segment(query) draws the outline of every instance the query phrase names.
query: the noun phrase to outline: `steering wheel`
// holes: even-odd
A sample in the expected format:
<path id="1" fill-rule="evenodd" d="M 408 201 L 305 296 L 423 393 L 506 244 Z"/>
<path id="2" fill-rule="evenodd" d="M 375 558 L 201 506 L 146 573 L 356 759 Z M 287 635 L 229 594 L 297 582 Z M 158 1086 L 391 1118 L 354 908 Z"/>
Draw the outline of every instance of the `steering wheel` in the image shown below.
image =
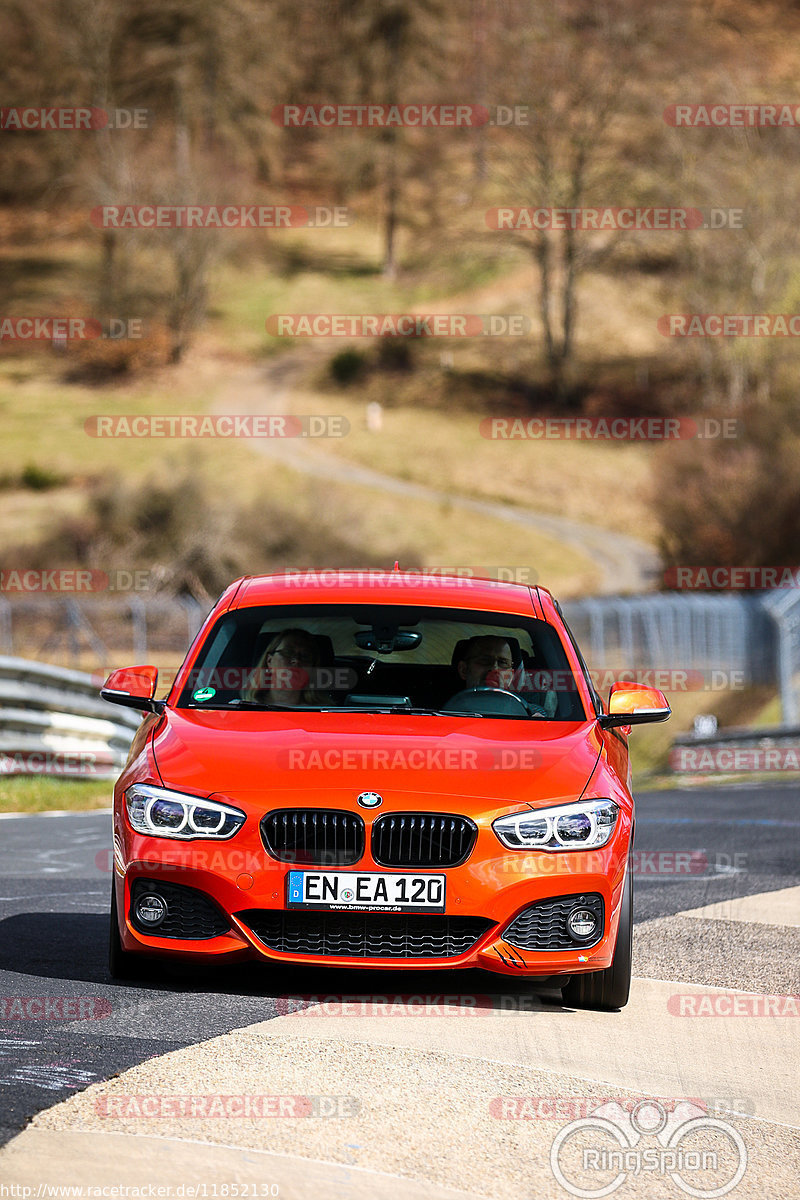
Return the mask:
<path id="1" fill-rule="evenodd" d="M 481 686 L 464 689 L 457 693 L 443 706 L 443 710 L 456 709 L 480 712 L 486 710 L 482 702 L 486 697 L 495 703 L 500 702 L 497 708 L 494 704 L 488 709 L 498 715 L 519 715 L 520 707 L 527 716 L 546 716 L 546 712 L 540 706 L 527 702 L 516 693 L 502 688 Z"/>

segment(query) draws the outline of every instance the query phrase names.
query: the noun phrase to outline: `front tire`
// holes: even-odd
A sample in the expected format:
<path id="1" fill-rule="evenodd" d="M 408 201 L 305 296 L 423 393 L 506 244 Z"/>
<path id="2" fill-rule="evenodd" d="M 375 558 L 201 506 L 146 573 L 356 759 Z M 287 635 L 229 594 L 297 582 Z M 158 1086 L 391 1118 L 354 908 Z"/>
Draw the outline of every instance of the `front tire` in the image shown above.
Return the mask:
<path id="1" fill-rule="evenodd" d="M 631 978 L 633 913 L 633 879 L 632 862 L 629 857 L 623 892 L 617 940 L 611 965 L 603 970 L 574 975 L 562 991 L 563 1002 L 574 1007 L 615 1011 L 625 1006 L 629 998 Z"/>
<path id="2" fill-rule="evenodd" d="M 135 955 L 124 949 L 120 936 L 115 882 L 112 877 L 110 912 L 109 940 L 108 957 L 108 969 L 112 979 L 121 980 L 134 980 L 141 977 L 143 973 L 143 966 L 140 956 Z"/>

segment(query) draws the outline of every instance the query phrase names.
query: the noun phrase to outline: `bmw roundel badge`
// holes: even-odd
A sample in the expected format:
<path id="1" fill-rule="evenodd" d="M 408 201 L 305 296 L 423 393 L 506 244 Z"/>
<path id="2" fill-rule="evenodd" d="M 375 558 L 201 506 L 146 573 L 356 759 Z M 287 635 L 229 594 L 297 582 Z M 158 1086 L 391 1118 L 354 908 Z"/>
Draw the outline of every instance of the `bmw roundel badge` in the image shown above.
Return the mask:
<path id="1" fill-rule="evenodd" d="M 367 808 L 375 808 L 381 805 L 383 801 L 382 796 L 375 792 L 362 792 L 357 798 L 357 803 L 361 806 Z"/>

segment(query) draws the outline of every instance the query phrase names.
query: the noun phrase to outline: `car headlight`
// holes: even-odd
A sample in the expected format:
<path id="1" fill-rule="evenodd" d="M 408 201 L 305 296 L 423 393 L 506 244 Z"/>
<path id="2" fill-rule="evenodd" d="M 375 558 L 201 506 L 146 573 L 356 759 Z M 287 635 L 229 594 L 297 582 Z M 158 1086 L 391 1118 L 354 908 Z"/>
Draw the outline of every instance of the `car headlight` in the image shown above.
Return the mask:
<path id="1" fill-rule="evenodd" d="M 128 816 L 131 824 L 136 831 L 143 834 L 184 840 L 199 839 L 228 839 L 245 823 L 246 815 L 233 807 L 215 801 L 187 795 L 151 785 L 134 784 L 125 793 Z"/>
<path id="2" fill-rule="evenodd" d="M 502 817 L 492 822 L 494 831 L 504 846 L 513 849 L 537 849 L 561 852 L 577 849 L 595 848 L 605 845 L 613 833 L 619 811 L 618 805 L 609 799 L 590 799 Z"/>

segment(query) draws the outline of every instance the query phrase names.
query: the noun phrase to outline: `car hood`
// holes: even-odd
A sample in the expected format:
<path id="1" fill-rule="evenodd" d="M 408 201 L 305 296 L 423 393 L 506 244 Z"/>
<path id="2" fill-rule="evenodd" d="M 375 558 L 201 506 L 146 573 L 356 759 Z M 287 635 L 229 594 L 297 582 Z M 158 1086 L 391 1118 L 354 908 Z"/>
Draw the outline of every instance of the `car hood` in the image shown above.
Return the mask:
<path id="1" fill-rule="evenodd" d="M 373 713 L 254 712 L 168 709 L 153 733 L 153 752 L 164 785 L 208 796 L 214 794 L 273 808 L 282 805 L 352 807 L 361 791 L 379 791 L 387 809 L 403 807 L 417 797 L 435 811 L 457 811 L 467 797 L 497 807 L 537 806 L 557 800 L 578 798 L 585 788 L 601 754 L 602 741 L 595 722 L 571 723 Z"/>

